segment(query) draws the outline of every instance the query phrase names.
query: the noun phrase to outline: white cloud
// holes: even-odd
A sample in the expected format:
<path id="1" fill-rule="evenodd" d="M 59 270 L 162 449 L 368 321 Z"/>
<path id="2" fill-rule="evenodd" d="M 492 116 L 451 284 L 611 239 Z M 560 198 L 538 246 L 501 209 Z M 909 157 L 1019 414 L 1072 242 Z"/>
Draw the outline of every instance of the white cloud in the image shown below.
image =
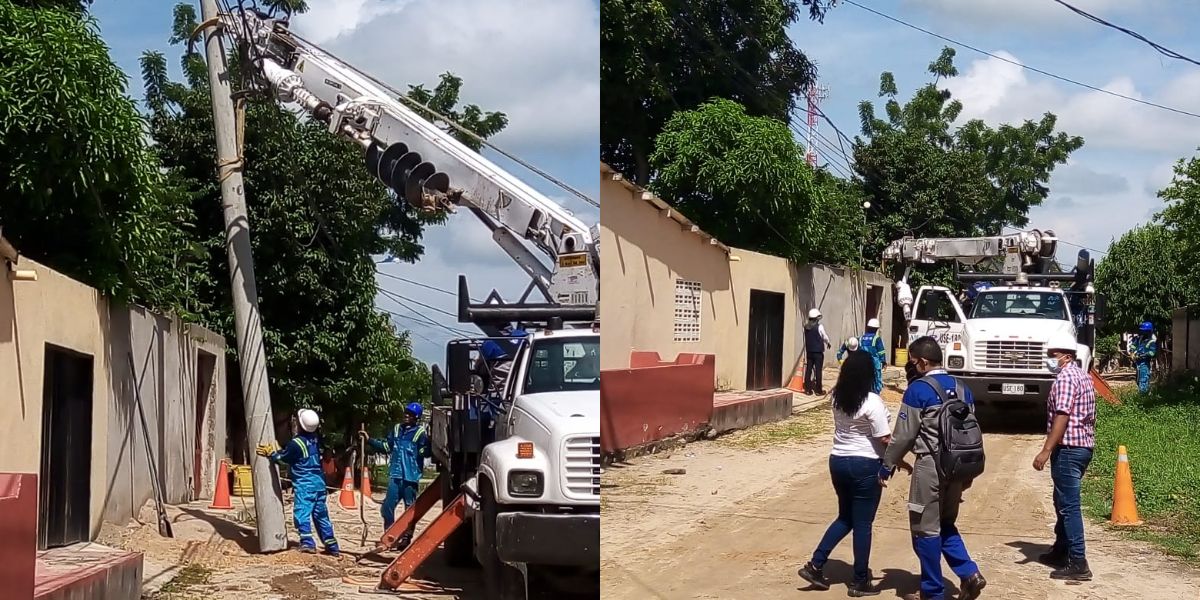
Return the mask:
<path id="1" fill-rule="evenodd" d="M 976 25 L 993 27 L 998 24 L 1019 24 L 1028 28 L 1057 28 L 1065 25 L 1096 26 L 1083 18 L 1051 0 L 905 0 L 904 6 L 924 10 L 942 19 Z M 1084 11 L 1100 16 L 1148 10 L 1150 5 L 1161 4 L 1163 0 L 1072 0 L 1071 4 Z"/>
<path id="2" fill-rule="evenodd" d="M 465 81 L 460 104 L 474 103 L 486 110 L 504 111 L 509 117 L 509 126 L 493 140 L 503 147 L 524 151 L 599 145 L 599 11 L 591 0 L 352 0 L 344 14 L 341 0 L 312 0 L 310 13 L 296 17 L 297 29 L 326 35 L 330 51 L 365 71 L 403 90 L 410 84 L 436 85 L 440 74 L 451 71 Z"/>
<path id="3" fill-rule="evenodd" d="M 1129 182 L 1123 175 L 1098 171 L 1075 161 L 1069 161 L 1064 165 L 1060 166 L 1053 171 L 1050 182 L 1050 187 L 1057 193 L 1088 195 L 1111 195 L 1126 192 L 1129 188 Z M 1078 200 L 1062 198 L 1078 205 Z"/>

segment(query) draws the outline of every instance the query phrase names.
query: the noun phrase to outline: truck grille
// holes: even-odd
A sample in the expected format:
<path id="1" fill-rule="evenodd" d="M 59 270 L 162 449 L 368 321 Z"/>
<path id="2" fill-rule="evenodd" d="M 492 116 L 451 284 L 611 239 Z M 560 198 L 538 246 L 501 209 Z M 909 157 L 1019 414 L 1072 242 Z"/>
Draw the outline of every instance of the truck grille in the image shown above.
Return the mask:
<path id="1" fill-rule="evenodd" d="M 1043 362 L 1044 350 L 1044 344 L 1040 342 L 999 340 L 991 340 L 976 343 L 974 360 L 977 367 L 988 369 L 1022 370 L 1039 371 L 1044 370 Z"/>
<path id="2" fill-rule="evenodd" d="M 563 482 L 564 493 L 568 498 L 577 499 L 587 499 L 598 498 L 600 494 L 600 437 L 572 437 L 565 442 Z"/>

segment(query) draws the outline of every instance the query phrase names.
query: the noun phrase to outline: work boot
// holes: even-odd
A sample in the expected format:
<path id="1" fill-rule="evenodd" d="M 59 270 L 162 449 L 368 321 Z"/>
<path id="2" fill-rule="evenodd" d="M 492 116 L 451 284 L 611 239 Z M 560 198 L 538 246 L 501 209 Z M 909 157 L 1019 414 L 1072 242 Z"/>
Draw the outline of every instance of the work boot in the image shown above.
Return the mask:
<path id="1" fill-rule="evenodd" d="M 979 571 L 967 578 L 962 580 L 960 584 L 961 592 L 959 596 L 960 600 L 974 600 L 980 596 L 981 592 L 986 585 L 986 581 Z"/>
<path id="2" fill-rule="evenodd" d="M 326 547 L 324 553 L 332 557 L 337 558 L 341 556 L 339 547 L 336 545 Z"/>
<path id="3" fill-rule="evenodd" d="M 872 584 L 869 574 L 868 579 L 864 581 L 854 581 L 847 585 L 848 592 L 848 596 L 853 597 L 866 597 L 879 595 L 880 591 Z"/>
<path id="4" fill-rule="evenodd" d="M 1079 559 L 1069 558 L 1066 566 L 1051 572 L 1050 577 L 1057 580 L 1078 581 L 1090 581 L 1092 578 L 1092 573 L 1089 568 L 1086 559 Z"/>
<path id="5" fill-rule="evenodd" d="M 315 554 L 317 551 L 315 547 L 306 546 L 302 546 L 298 549 L 301 553 L 310 554 Z"/>
<path id="6" fill-rule="evenodd" d="M 810 561 L 798 570 L 798 575 L 809 583 L 814 587 L 820 590 L 829 590 L 830 584 L 823 574 L 823 570 L 815 567 Z"/>
<path id="7" fill-rule="evenodd" d="M 407 547 L 411 545 L 412 539 L 412 533 L 406 532 L 401 536 L 393 546 L 393 550 L 398 551 L 404 551 Z"/>
<path id="8" fill-rule="evenodd" d="M 1061 568 L 1067 566 L 1068 562 L 1067 552 L 1063 549 L 1052 548 L 1048 551 L 1038 555 L 1037 560 L 1041 564 L 1057 568 Z"/>

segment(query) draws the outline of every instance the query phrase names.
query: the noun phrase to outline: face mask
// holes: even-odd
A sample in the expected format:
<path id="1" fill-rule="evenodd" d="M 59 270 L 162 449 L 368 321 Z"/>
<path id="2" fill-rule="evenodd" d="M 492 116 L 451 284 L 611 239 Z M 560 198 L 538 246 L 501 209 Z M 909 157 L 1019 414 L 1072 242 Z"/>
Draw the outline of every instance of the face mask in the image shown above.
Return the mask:
<path id="1" fill-rule="evenodd" d="M 1059 358 L 1048 357 L 1044 359 L 1044 364 L 1048 370 L 1052 373 L 1056 374 L 1061 371 L 1062 367 L 1059 363 Z"/>
<path id="2" fill-rule="evenodd" d="M 910 383 L 920 378 L 921 374 L 913 362 L 907 362 L 905 365 L 905 373 L 907 382 Z"/>

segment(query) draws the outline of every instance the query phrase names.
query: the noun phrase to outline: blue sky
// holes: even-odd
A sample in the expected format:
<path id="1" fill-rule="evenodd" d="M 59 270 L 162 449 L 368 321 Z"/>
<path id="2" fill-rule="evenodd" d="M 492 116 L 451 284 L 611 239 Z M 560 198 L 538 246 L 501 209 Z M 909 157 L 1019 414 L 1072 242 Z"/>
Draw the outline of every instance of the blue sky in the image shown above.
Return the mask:
<path id="1" fill-rule="evenodd" d="M 982 118 L 991 125 L 1039 118 L 1046 111 L 1056 113 L 1060 130 L 1084 137 L 1086 145 L 1052 175 L 1048 201 L 1031 211 L 1029 227 L 1054 230 L 1063 240 L 1101 250 L 1131 227 L 1146 222 L 1163 205 L 1154 193 L 1170 181 L 1170 167 L 1177 158 L 1194 156 L 1200 143 L 1200 119 L 1176 115 L 1067 84 L 957 47 L 958 76 L 944 85 L 965 103 L 963 118 Z M 1082 18 L 1051 0 L 854 0 L 859 4 L 960 42 L 1083 83 L 1200 114 L 1200 66 L 1162 56 L 1142 42 Z M 903 97 L 930 80 L 925 70 L 947 42 L 885 19 L 850 3 L 839 2 L 822 24 L 805 20 L 791 27 L 790 35 L 819 67 L 821 84 L 831 89 L 822 107 L 843 132 L 852 137 L 859 132 L 858 102 L 867 98 L 883 109 L 877 96 L 880 72 L 892 71 Z M 1171 49 L 1200 60 L 1200 41 L 1187 26 L 1200 21 L 1200 3 L 1165 0 L 1070 0 L 1073 5 L 1135 31 Z M 1078 248 L 1062 245 L 1059 260 L 1070 265 Z M 838 151 L 831 151 L 818 142 L 818 148 L 831 162 L 845 162 Z M 818 131 L 834 142 L 836 134 L 823 122 Z"/>
<path id="2" fill-rule="evenodd" d="M 439 74 L 449 71 L 465 79 L 461 101 L 508 114 L 509 127 L 491 141 L 549 173 L 598 200 L 599 92 L 599 9 L 595 0 L 309 0 L 310 12 L 294 19 L 293 29 L 361 69 L 403 90 L 409 84 L 436 85 Z M 379 271 L 443 290 L 455 290 L 459 272 L 468 275 L 474 297 L 481 298 L 494 288 L 507 298 L 517 299 L 529 280 L 494 243 L 485 227 L 468 215 L 458 215 L 448 224 L 426 230 L 426 257 L 417 264 L 381 264 Z M 168 46 L 174 1 L 168 0 L 96 0 L 91 10 L 116 62 L 130 75 L 130 95 L 142 99 L 138 59 L 144 50 L 164 51 L 175 77 L 181 48 Z M 442 362 L 445 342 L 454 335 L 442 327 L 420 323 L 420 318 L 471 331 L 440 311 L 454 312 L 455 301 L 452 295 L 380 275 L 380 288 L 407 299 L 408 309 L 383 293 L 376 299 L 379 307 L 407 317 L 393 319 L 400 328 L 412 330 L 415 355 L 428 362 Z M 590 226 L 599 220 L 599 211 L 545 180 L 486 150 L 485 155 L 572 211 Z"/>

